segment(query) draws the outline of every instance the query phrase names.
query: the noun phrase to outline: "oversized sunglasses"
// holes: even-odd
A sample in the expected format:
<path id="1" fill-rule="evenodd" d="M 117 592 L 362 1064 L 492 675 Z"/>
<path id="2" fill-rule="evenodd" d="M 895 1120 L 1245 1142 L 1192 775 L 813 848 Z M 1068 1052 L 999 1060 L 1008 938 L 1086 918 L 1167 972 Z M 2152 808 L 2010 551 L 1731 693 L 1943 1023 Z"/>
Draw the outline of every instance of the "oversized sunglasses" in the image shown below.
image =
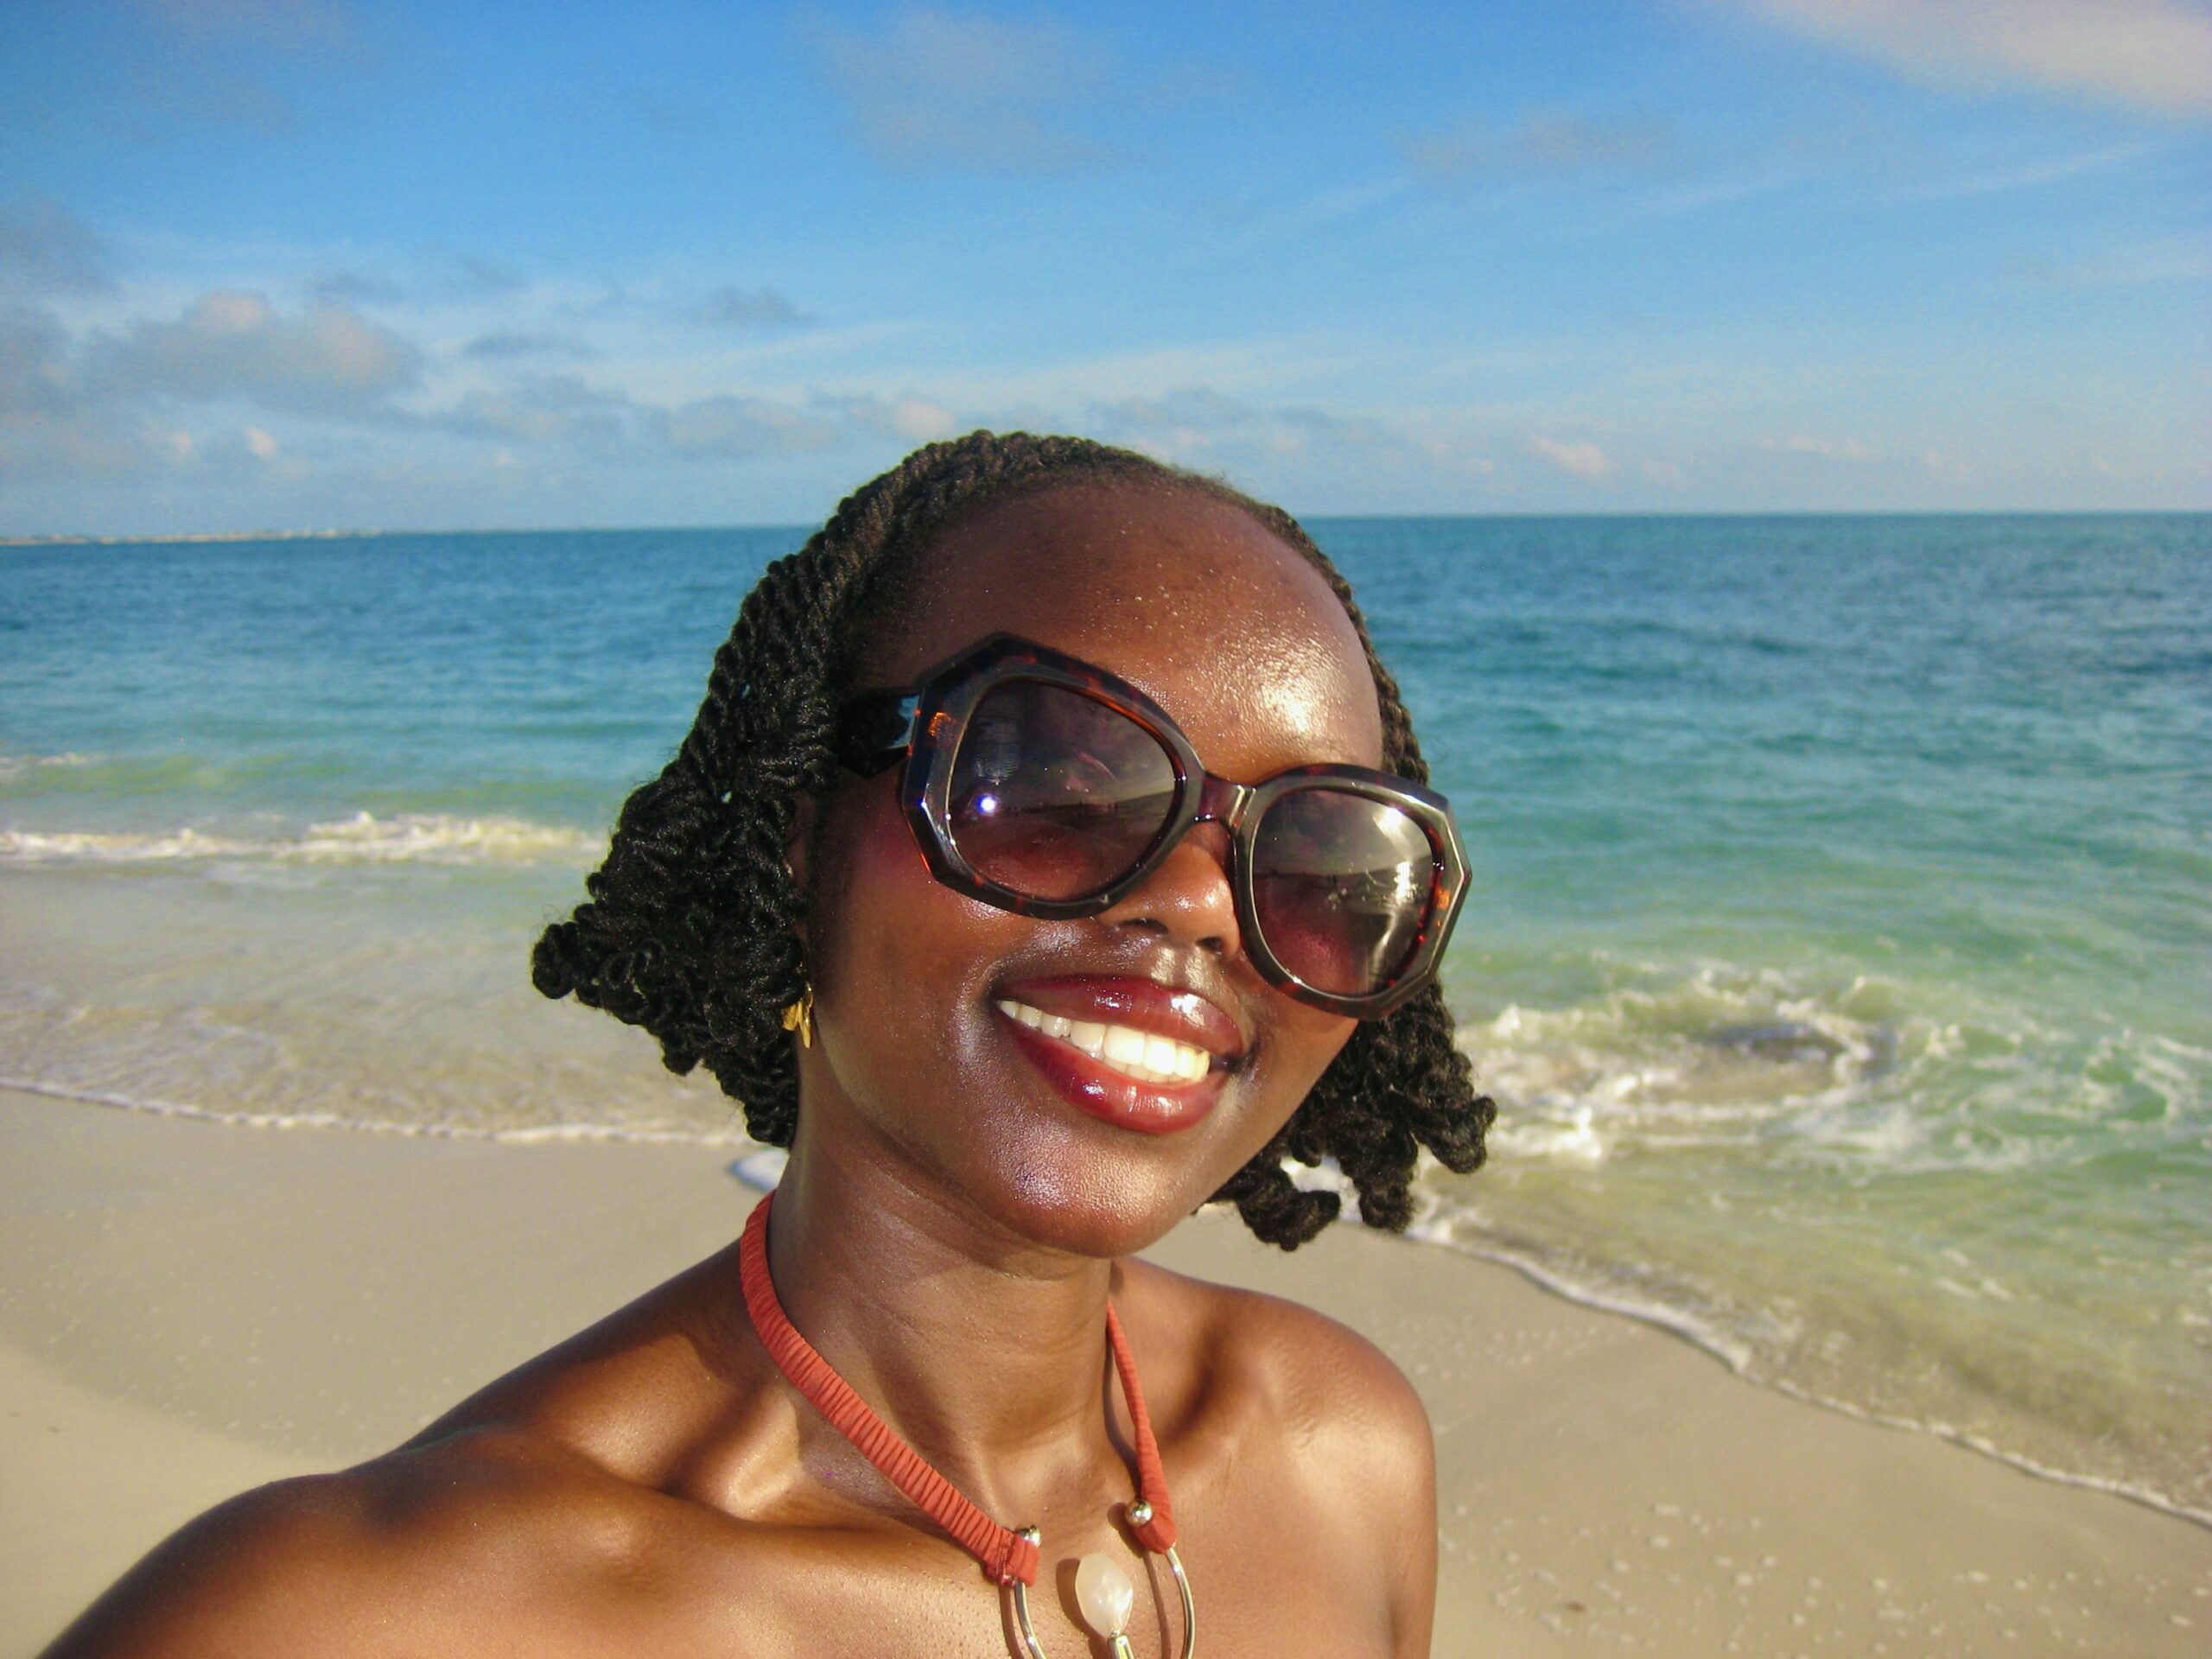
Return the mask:
<path id="1" fill-rule="evenodd" d="M 840 711 L 837 758 L 854 772 L 875 776 L 903 760 L 900 802 L 931 873 L 953 890 L 1014 913 L 1058 919 L 1099 915 L 1140 886 L 1197 823 L 1219 823 L 1230 836 L 1229 879 L 1248 957 L 1267 981 L 1307 1003 L 1357 1018 L 1384 1015 L 1432 979 L 1465 895 L 1465 861 L 1456 824 L 1445 798 L 1414 782 L 1369 768 L 1330 764 L 1294 767 L 1248 785 L 1205 772 L 1185 734 L 1143 694 L 1112 675 L 1027 640 L 1001 633 L 972 646 L 911 687 L 866 692 Z"/>

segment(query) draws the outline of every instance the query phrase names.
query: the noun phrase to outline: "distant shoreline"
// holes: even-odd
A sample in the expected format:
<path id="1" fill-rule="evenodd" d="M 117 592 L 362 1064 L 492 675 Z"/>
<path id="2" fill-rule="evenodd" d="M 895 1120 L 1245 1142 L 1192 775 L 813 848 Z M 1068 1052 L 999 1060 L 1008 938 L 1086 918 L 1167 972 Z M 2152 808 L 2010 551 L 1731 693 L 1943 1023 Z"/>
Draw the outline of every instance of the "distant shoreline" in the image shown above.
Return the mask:
<path id="1" fill-rule="evenodd" d="M 35 536 L 0 536 L 0 547 L 29 547 L 82 545 L 130 545 L 302 540 L 371 539 L 391 533 L 379 529 L 303 530 L 172 533 L 144 536 L 74 534 Z"/>
<path id="2" fill-rule="evenodd" d="M 1652 512 L 1408 513 L 1304 513 L 1300 519 L 1312 524 L 1346 522 L 1408 522 L 1527 520 L 1533 522 L 1686 520 L 1918 520 L 2034 518 L 2166 518 L 2212 517 L 2212 507 L 2148 507 L 2141 508 L 1988 508 L 1924 511 L 1738 510 Z M 365 539 L 406 536 L 442 537 L 720 532 L 731 531 L 808 530 L 810 526 L 795 524 L 664 524 L 307 529 L 111 534 L 0 535 L 0 549 L 60 546 L 143 545 Z"/>

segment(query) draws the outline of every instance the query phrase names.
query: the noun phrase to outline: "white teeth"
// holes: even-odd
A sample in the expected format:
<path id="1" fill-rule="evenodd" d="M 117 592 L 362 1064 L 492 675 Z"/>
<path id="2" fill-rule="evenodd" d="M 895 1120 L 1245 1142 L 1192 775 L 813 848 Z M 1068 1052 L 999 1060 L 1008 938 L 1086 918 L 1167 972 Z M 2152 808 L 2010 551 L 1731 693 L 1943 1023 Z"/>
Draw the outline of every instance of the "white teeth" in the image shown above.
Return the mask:
<path id="1" fill-rule="evenodd" d="M 1205 1049 L 1120 1025 L 1069 1020 L 1011 1000 L 1000 1000 L 995 1006 L 1010 1019 L 1064 1041 L 1122 1073 L 1148 1083 L 1192 1082 L 1203 1078 L 1212 1067 L 1212 1057 Z"/>

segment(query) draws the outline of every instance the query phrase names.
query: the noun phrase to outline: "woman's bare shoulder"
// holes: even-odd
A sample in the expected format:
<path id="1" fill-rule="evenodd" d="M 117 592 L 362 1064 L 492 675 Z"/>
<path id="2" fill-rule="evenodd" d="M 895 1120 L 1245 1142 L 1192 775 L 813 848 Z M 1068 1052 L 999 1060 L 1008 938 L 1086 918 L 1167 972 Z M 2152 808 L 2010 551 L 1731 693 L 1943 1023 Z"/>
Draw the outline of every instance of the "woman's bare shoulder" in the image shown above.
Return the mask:
<path id="1" fill-rule="evenodd" d="M 1142 1265 L 1128 1271 L 1130 1294 L 1154 1332 L 1181 1332 L 1185 1365 L 1175 1429 L 1182 1466 L 1202 1472 L 1241 1537 L 1269 1540 L 1284 1561 L 1295 1560 L 1309 1591 L 1327 1593 L 1337 1608 L 1370 1607 L 1378 1636 L 1395 1654 L 1427 1653 L 1434 1592 L 1436 1490 L 1433 1432 L 1419 1395 L 1390 1358 L 1365 1337 L 1311 1309 L 1275 1296 L 1207 1283 Z"/>
<path id="2" fill-rule="evenodd" d="M 461 1650 L 473 1631 L 513 1630 L 518 1617 L 551 1636 L 561 1629 L 561 1606 L 586 1589 L 618 1586 L 645 1554 L 652 1522 L 636 1491 L 546 1436 L 513 1430 L 467 1432 L 393 1452 L 345 1471 L 274 1483 L 231 1499 L 175 1533 L 92 1606 L 50 1649 L 49 1659 L 124 1654 L 257 1659 L 262 1656 Z"/>
<path id="3" fill-rule="evenodd" d="M 273 1483 L 220 1504 L 172 1535 L 95 1603 L 49 1650 L 48 1659 L 127 1654 L 226 1656 L 470 1650 L 475 1631 L 509 1644 L 526 1631 L 534 1652 L 592 1651 L 589 1637 L 619 1608 L 637 1618 L 671 1603 L 672 1576 L 696 1560 L 707 1511 L 670 1495 L 664 1478 L 702 1423 L 728 1405 L 733 1380 L 709 1367 L 689 1314 L 703 1264 L 490 1384 L 397 1450 L 343 1471 Z"/>
<path id="4" fill-rule="evenodd" d="M 1259 1292 L 1215 1284 L 1140 1262 L 1125 1265 L 1131 1290 L 1141 1294 L 1149 1311 L 1169 1328 L 1182 1331 L 1200 1409 L 1259 1411 L 1300 1457 L 1357 1448 L 1357 1457 L 1336 1462 L 1338 1478 L 1402 1494 L 1415 1473 L 1424 1489 L 1432 1480 L 1433 1435 L 1421 1397 L 1395 1363 L 1374 1343 L 1349 1327 L 1299 1303 Z"/>

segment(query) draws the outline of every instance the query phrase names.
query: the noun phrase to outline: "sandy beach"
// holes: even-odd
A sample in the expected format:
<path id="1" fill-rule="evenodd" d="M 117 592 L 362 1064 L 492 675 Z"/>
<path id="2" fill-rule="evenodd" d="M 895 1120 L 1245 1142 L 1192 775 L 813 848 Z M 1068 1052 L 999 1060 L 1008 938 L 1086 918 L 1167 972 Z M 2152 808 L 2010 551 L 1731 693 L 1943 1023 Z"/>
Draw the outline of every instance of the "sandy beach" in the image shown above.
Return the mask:
<path id="1" fill-rule="evenodd" d="M 248 1484 L 361 1459 L 399 1440 L 456 1397 L 729 1239 L 751 1201 L 716 1148 L 612 1143 L 524 1145 L 331 1130 L 257 1131 L 117 1111 L 0 1090 L 6 1294 L 0 1300 L 0 1648 L 31 1653 L 141 1552 L 197 1510 Z M 2212 1627 L 2212 1530 L 2107 1495 L 2039 1479 L 1940 1440 L 1868 1425 L 1739 1381 L 1711 1358 L 1654 1328 L 1562 1301 L 1503 1268 L 1342 1228 L 1293 1257 L 1255 1246 L 1228 1217 L 1190 1221 L 1155 1252 L 1175 1268 L 1295 1296 L 1360 1329 L 1389 1351 L 1422 1390 L 1438 1431 L 1443 1541 L 1436 1654 L 1535 1656 L 1632 1649 L 1661 1655 L 1988 1654 L 2197 1655 Z"/>

